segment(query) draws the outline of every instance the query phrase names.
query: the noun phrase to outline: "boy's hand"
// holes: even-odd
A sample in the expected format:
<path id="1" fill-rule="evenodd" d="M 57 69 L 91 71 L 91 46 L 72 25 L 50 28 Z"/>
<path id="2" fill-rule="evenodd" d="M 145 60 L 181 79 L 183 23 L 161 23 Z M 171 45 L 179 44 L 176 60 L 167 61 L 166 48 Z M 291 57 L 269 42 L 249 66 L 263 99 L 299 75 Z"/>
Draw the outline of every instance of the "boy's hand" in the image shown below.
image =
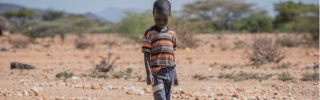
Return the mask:
<path id="1" fill-rule="evenodd" d="M 154 78 L 152 74 L 151 75 L 147 75 L 147 85 L 153 85 L 154 83 Z"/>
<path id="2" fill-rule="evenodd" d="M 174 86 L 178 86 L 179 84 L 178 77 L 177 79 L 177 74 L 175 74 L 174 81 Z"/>
<path id="3" fill-rule="evenodd" d="M 174 86 L 178 86 L 179 85 L 178 80 L 179 79 L 175 79 L 174 84 Z"/>

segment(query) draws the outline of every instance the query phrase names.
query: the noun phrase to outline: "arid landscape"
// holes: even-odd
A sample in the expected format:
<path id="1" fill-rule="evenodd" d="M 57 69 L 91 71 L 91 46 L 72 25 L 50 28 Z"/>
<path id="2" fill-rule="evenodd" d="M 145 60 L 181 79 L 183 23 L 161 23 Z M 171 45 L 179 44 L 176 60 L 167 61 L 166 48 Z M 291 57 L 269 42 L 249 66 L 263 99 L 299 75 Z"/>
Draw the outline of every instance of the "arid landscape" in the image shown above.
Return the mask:
<path id="1" fill-rule="evenodd" d="M 145 79 L 145 73 L 140 44 L 115 34 L 85 34 L 81 36 L 75 35 L 67 35 L 63 42 L 59 37 L 37 39 L 32 43 L 23 43 L 28 39 L 18 34 L 14 34 L 7 37 L 1 37 L 0 68 L 1 73 L 0 82 L 0 99 L 3 100 L 149 100 L 153 99 L 151 87 L 146 84 Z M 303 76 L 319 72 L 319 49 L 315 47 L 306 47 L 302 45 L 293 47 L 282 47 L 281 50 L 285 56 L 279 63 L 264 64 L 260 66 L 252 65 L 246 51 L 246 47 L 251 41 L 255 34 L 203 34 L 195 36 L 197 47 L 193 48 L 180 48 L 176 51 L 177 71 L 180 85 L 173 88 L 172 100 L 181 100 L 185 99 L 196 100 L 277 100 L 315 100 L 319 99 L 319 85 L 318 80 L 307 79 L 305 82 Z M 107 73 L 95 71 L 96 66 L 100 64 L 103 57 L 107 59 L 109 55 L 111 61 L 119 57 L 112 65 L 113 69 Z M 10 62 L 18 62 L 34 66 L 37 69 L 10 69 Z M 264 37 L 277 38 L 289 35 L 287 34 L 256 34 Z M 299 36 L 290 35 L 298 40 Z M 82 47 L 78 46 L 88 44 Z M 67 73 L 62 75 L 61 72 Z"/>

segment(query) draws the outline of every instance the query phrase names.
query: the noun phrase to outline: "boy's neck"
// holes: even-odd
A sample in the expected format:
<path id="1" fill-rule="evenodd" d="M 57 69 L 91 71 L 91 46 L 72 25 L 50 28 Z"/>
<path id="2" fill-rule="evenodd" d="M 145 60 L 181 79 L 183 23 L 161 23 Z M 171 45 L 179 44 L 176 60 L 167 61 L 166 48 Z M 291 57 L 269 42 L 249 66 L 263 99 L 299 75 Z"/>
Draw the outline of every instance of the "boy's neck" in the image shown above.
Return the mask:
<path id="1" fill-rule="evenodd" d="M 169 28 L 166 26 L 165 26 L 162 28 L 161 28 L 156 25 L 154 25 L 155 30 L 159 32 L 164 32 L 168 30 Z"/>

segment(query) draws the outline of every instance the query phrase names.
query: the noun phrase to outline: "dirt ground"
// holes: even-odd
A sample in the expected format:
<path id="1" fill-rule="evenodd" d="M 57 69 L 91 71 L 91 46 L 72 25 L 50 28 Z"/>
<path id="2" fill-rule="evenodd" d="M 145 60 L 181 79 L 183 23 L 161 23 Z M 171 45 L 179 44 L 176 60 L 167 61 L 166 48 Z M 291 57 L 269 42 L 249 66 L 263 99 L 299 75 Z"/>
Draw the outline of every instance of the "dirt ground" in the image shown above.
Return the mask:
<path id="1" fill-rule="evenodd" d="M 0 76 L 0 99 L 3 100 L 153 100 L 151 86 L 148 86 L 145 81 L 145 72 L 143 60 L 143 55 L 139 44 L 114 34 L 89 34 L 83 35 L 81 40 L 78 35 L 67 35 L 63 42 L 58 36 L 51 38 L 36 39 L 34 43 L 30 43 L 26 48 L 14 48 L 14 44 L 19 45 L 13 41 L 24 41 L 28 40 L 23 36 L 15 34 L 9 37 L 0 37 Z M 199 40 L 196 41 L 199 46 L 195 48 L 180 48 L 176 51 L 177 71 L 180 84 L 172 89 L 172 100 L 179 100 L 187 99 L 196 100 L 253 100 L 272 99 L 276 100 L 280 99 L 291 100 L 319 100 L 319 81 L 302 81 L 303 73 L 310 73 L 319 72 L 319 69 L 314 69 L 312 64 L 319 65 L 319 49 L 314 47 L 306 47 L 302 46 L 294 47 L 284 47 L 280 49 L 284 52 L 285 58 L 277 64 L 270 64 L 259 66 L 260 67 L 250 65 L 250 62 L 245 53 L 245 47 L 250 41 L 253 36 L 252 34 L 203 34 L 194 36 Z M 109 53 L 113 54 L 112 59 L 118 56 L 121 58 L 115 62 L 113 70 L 107 74 L 107 78 L 94 78 L 86 75 L 92 74 L 94 67 L 101 62 L 100 56 L 107 57 Z M 270 74 L 272 76 L 266 80 L 252 79 L 247 79 L 239 81 L 218 77 L 223 74 L 234 73 L 251 73 Z M 10 69 L 10 62 L 19 62 L 35 66 L 37 69 L 29 70 Z M 63 78 L 56 78 L 56 74 L 65 71 L 75 73 L 73 77 L 67 79 Z M 118 78 L 112 77 L 118 72 L 124 72 L 128 69 L 133 69 L 129 77 L 122 77 Z M 279 75 L 284 72 L 289 73 L 293 79 L 286 81 L 279 80 Z M 75 44 L 84 43 L 89 43 L 89 47 L 83 50 L 75 48 Z M 264 34 L 263 36 L 274 38 L 282 36 L 284 34 Z M 280 66 L 287 63 L 287 68 L 277 68 L 274 66 Z"/>

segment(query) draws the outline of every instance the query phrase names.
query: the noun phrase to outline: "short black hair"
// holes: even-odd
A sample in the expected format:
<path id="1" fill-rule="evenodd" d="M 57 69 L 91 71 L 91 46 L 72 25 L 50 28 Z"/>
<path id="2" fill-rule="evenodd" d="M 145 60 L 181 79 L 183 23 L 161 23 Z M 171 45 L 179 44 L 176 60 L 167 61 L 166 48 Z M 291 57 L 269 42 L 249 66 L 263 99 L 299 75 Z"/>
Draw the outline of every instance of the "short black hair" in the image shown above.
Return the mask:
<path id="1" fill-rule="evenodd" d="M 153 9 L 153 14 L 156 8 L 157 12 L 158 11 L 171 15 L 171 3 L 167 0 L 157 0 L 154 2 Z"/>

